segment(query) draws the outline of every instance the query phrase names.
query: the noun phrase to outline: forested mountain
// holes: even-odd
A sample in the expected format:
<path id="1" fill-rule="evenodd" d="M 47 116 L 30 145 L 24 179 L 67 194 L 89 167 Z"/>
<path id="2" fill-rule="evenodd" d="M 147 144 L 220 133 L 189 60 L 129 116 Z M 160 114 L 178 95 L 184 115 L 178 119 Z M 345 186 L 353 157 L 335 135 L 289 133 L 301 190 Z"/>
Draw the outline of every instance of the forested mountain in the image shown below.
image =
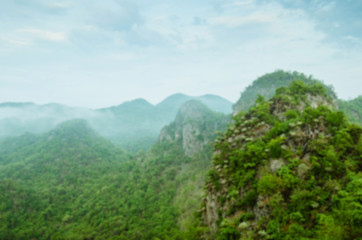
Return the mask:
<path id="1" fill-rule="evenodd" d="M 267 100 L 273 97 L 277 88 L 289 86 L 293 80 L 297 80 L 302 81 L 309 84 L 312 83 L 323 83 L 320 81 L 315 79 L 311 76 L 306 76 L 305 74 L 297 72 L 289 72 L 278 70 L 272 73 L 268 73 L 262 76 L 257 79 L 242 92 L 239 99 L 233 106 L 234 115 L 241 111 L 246 111 L 250 109 L 254 104 L 259 94 L 260 95 L 264 96 Z M 334 92 L 332 87 L 324 85 L 326 89 L 328 95 L 335 99 L 337 98 Z"/>
<path id="2" fill-rule="evenodd" d="M 362 235 L 362 191 L 362 128 L 346 121 L 343 112 L 332 111 L 332 99 L 322 86 L 317 84 L 309 85 L 302 81 L 292 82 L 289 88 L 279 88 L 270 102 L 259 96 L 256 105 L 246 113 L 237 114 L 223 136 L 216 140 L 212 168 L 208 174 L 206 194 L 200 216 L 200 238 L 207 239 L 360 239 Z"/>
<path id="3" fill-rule="evenodd" d="M 35 133 L 43 133 L 50 130 L 60 123 L 67 120 L 79 118 L 87 120 L 93 129 L 94 129 L 101 135 L 128 150 L 135 152 L 141 149 L 146 150 L 151 144 L 155 142 L 162 127 L 168 124 L 174 119 L 179 108 L 182 104 L 191 99 L 198 99 L 205 103 L 208 107 L 216 111 L 227 113 L 231 113 L 231 103 L 226 99 L 213 95 L 206 95 L 199 97 L 192 97 L 181 94 L 176 94 L 167 98 L 163 101 L 155 106 L 143 99 L 138 99 L 121 104 L 117 106 L 95 110 L 83 108 L 74 108 L 58 104 L 37 105 L 32 103 L 4 103 L 0 104 L 0 139 L 9 136 L 18 136 L 26 132 Z"/>
<path id="4" fill-rule="evenodd" d="M 212 143 L 218 130 L 223 131 L 228 121 L 228 117 L 220 113 L 213 112 L 200 102 L 192 101 L 184 104 L 177 115 L 176 121 L 165 128 L 170 135 L 161 134 L 160 139 L 147 153 L 129 156 L 117 147 L 94 132 L 84 120 L 75 120 L 64 122 L 51 131 L 41 135 L 25 135 L 8 139 L 0 143 L 0 187 L 2 191 L 1 198 L 0 239 L 157 239 L 189 239 L 186 231 L 200 202 L 205 174 L 211 161 Z M 197 148 L 193 147 L 192 152 L 188 150 L 190 146 L 183 145 L 182 139 L 192 139 Z"/>
<path id="5" fill-rule="evenodd" d="M 226 99 L 213 95 L 206 95 L 199 97 L 192 97 L 181 94 L 175 94 L 165 99 L 165 100 L 154 106 L 143 99 L 139 99 L 116 106 L 104 109 L 99 109 L 102 113 L 106 114 L 107 118 L 102 118 L 101 125 L 96 122 L 92 125 L 96 129 L 104 136 L 112 140 L 116 143 L 129 150 L 134 151 L 141 149 L 145 150 L 153 143 L 154 143 L 162 127 L 173 121 L 181 105 L 192 99 L 198 99 L 211 109 L 215 111 L 230 113 L 232 104 Z"/>
<path id="6" fill-rule="evenodd" d="M 52 239 L 78 239 L 74 237 L 70 238 L 73 233 L 81 234 L 91 228 L 93 224 L 101 219 L 101 215 L 106 215 L 117 200 L 115 193 L 105 194 L 106 190 L 110 185 L 119 183 L 124 176 L 118 174 L 129 157 L 125 153 L 106 140 L 97 135 L 84 120 L 72 120 L 58 125 L 54 130 L 38 136 L 28 135 L 11 138 L 0 143 L 0 174 L 1 198 L 0 239 L 46 239 L 52 237 Z M 101 196 L 109 198 L 106 205 L 101 201 L 94 201 Z"/>
<path id="7" fill-rule="evenodd" d="M 241 111 L 246 112 L 254 105 L 255 101 L 259 95 L 264 96 L 267 100 L 273 97 L 277 88 L 289 86 L 291 82 L 295 80 L 302 81 L 308 84 L 319 83 L 323 85 L 327 94 L 333 99 L 333 104 L 335 109 L 343 111 L 346 115 L 349 120 L 362 126 L 362 95 L 356 98 L 348 101 L 337 99 L 337 95 L 334 93 L 333 86 L 329 86 L 325 85 L 322 81 L 315 79 L 311 76 L 306 76 L 305 74 L 294 71 L 295 72 L 289 72 L 278 70 L 277 71 L 263 75 L 257 79 L 242 92 L 240 97 L 237 102 L 233 106 L 233 111 L 235 115 Z"/>

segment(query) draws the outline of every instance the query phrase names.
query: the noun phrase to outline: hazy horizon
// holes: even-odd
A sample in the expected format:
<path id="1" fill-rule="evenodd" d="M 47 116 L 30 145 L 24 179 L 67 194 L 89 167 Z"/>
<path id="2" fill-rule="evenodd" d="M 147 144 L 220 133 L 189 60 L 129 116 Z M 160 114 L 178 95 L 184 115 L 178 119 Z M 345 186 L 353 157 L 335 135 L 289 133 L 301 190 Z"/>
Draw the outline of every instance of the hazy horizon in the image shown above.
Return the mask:
<path id="1" fill-rule="evenodd" d="M 125 103 L 132 102 L 138 100 L 144 100 L 149 103 L 155 106 L 161 103 L 167 99 L 168 98 L 175 95 L 181 94 L 192 98 L 196 98 L 204 96 L 210 95 L 223 98 L 225 100 L 233 104 L 236 102 L 231 101 L 228 99 L 218 95 L 208 93 L 197 96 L 193 96 L 178 92 L 179 93 L 173 93 L 167 96 L 160 101 L 155 103 L 151 102 L 147 99 L 141 97 L 128 100 L 126 100 L 117 104 L 110 105 L 98 107 L 93 108 L 93 107 L 82 106 L 63 104 L 65 103 L 57 102 L 40 103 L 29 101 L 22 101 L 18 102 L 8 101 L 0 102 L 0 104 L 13 103 L 31 104 L 35 104 L 41 106 L 47 105 L 58 104 L 74 108 L 84 108 L 93 109 L 95 110 L 104 108 L 117 106 Z"/>
<path id="2" fill-rule="evenodd" d="M 278 69 L 304 73 L 333 86 L 339 98 L 349 100 L 361 95 L 362 67 L 362 2 L 337 0 L 295 1 L 282 0 L 186 1 L 105 0 L 101 2 L 62 0 L 51 1 L 41 0 L 4 1 L 0 10 L 0 102 L 33 102 L 38 104 L 57 103 L 76 107 L 99 108 L 117 105 L 140 97 L 155 105 L 176 92 L 192 96 L 215 94 L 235 103 L 244 89 L 260 76 Z"/>

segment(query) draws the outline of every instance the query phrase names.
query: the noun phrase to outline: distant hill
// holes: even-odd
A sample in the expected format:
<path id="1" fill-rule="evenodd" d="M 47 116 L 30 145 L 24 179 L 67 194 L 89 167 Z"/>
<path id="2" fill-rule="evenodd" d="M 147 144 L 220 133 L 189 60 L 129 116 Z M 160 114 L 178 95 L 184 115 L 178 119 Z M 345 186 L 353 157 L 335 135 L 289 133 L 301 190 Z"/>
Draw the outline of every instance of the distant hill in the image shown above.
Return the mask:
<path id="1" fill-rule="evenodd" d="M 174 119 L 179 108 L 182 104 L 191 99 L 198 99 L 214 110 L 226 113 L 231 113 L 231 103 L 226 99 L 213 95 L 206 95 L 199 97 L 192 97 L 181 94 L 176 94 L 167 98 L 155 106 L 143 99 L 138 99 L 126 102 L 116 106 L 94 110 L 83 108 L 74 108 L 58 104 L 37 105 L 32 103 L 0 103 L 0 139 L 9 136 L 18 136 L 26 132 L 35 133 L 42 133 L 50 130 L 61 122 L 72 119 L 79 118 L 87 120 L 92 128 L 104 137 L 108 139 L 130 151 L 134 152 L 147 149 L 151 144 L 155 142 L 162 127 L 168 124 Z"/>
<path id="2" fill-rule="evenodd" d="M 0 103 L 0 139 L 11 136 L 18 136 L 27 132 L 32 133 L 43 133 L 50 130 L 61 122 L 71 119 L 75 119 L 79 118 L 88 119 L 97 117 L 97 113 L 89 109 L 81 108 L 74 108 L 59 104 L 53 104 L 39 105 L 31 103 Z"/>
<path id="3" fill-rule="evenodd" d="M 232 110 L 232 106 L 230 101 L 226 100 L 226 99 L 216 95 L 207 94 L 196 98 L 198 100 L 199 100 L 212 110 L 217 112 L 221 112 L 225 114 L 230 114 Z"/>
<path id="4" fill-rule="evenodd" d="M 256 99 L 257 99 L 258 95 L 263 95 L 267 100 L 273 97 L 277 88 L 289 86 L 293 80 L 299 80 L 309 84 L 312 83 L 323 83 L 319 80 L 315 79 L 311 76 L 306 76 L 305 74 L 296 72 L 288 72 L 280 70 L 271 73 L 265 74 L 257 79 L 242 92 L 240 97 L 238 101 L 233 105 L 233 109 L 234 115 L 241 111 L 245 112 L 251 108 L 254 104 Z M 332 87 L 324 85 L 326 89 L 328 95 L 335 99 L 337 98 L 334 92 Z"/>
<path id="5" fill-rule="evenodd" d="M 212 110 L 217 112 L 221 112 L 225 114 L 230 114 L 232 111 L 232 103 L 226 99 L 216 95 L 208 94 L 197 97 L 193 97 L 178 93 L 179 94 L 174 94 L 168 97 L 164 100 L 155 106 L 162 111 L 163 110 L 172 109 L 176 110 L 176 112 L 173 111 L 173 117 L 181 105 L 188 101 L 193 99 L 201 101 L 205 105 Z"/>
<path id="6" fill-rule="evenodd" d="M 360 96 L 356 98 L 348 101 L 340 100 L 338 100 L 338 109 L 342 111 L 347 115 L 349 120 L 362 126 L 362 96 Z"/>
<path id="7" fill-rule="evenodd" d="M 7 139 L 0 142 L 0 199 L 1 203 L 0 208 L 1 215 L 0 222 L 0 239 L 13 239 L 54 238 L 69 239 L 86 239 L 88 233 L 87 229 L 91 228 L 92 214 L 99 213 L 106 210 L 100 206 L 92 205 L 95 203 L 93 199 L 101 193 L 104 197 L 110 197 L 106 192 L 106 187 L 112 184 L 121 184 L 119 173 L 123 171 L 122 164 L 130 158 L 120 149 L 94 132 L 84 120 L 71 120 L 58 125 L 53 131 L 40 135 L 26 135 Z M 108 200 L 107 208 L 112 206 L 112 201 Z M 68 236 L 63 235 L 68 230 Z M 62 230 L 58 231 L 61 225 Z"/>

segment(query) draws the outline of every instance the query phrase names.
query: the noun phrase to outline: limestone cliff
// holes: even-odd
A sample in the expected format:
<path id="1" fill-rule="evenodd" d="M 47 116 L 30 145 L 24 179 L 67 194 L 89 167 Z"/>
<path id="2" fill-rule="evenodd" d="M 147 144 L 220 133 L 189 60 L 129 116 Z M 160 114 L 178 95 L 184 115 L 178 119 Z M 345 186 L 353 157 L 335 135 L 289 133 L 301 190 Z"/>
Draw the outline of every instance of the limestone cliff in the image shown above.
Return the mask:
<path id="1" fill-rule="evenodd" d="M 190 157 L 196 153 L 202 151 L 203 147 L 209 145 L 216 138 L 216 132 L 224 129 L 228 121 L 229 117 L 223 114 L 214 112 L 206 107 L 201 101 L 191 100 L 182 105 L 176 117 L 175 121 L 162 129 L 159 137 L 159 141 L 175 141 L 181 143 L 186 155 Z"/>

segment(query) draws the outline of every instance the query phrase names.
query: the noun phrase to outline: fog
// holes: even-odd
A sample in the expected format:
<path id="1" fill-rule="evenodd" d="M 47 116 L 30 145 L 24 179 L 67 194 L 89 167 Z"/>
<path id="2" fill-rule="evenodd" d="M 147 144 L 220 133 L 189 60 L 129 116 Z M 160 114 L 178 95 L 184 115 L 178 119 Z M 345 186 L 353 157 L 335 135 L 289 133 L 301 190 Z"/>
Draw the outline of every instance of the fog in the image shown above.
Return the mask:
<path id="1" fill-rule="evenodd" d="M 55 103 L 43 105 L 39 105 L 32 103 L 4 103 L 0 104 L 0 139 L 13 136 L 18 136 L 27 133 L 37 134 L 46 132 L 52 129 L 62 122 L 73 119 L 85 119 L 95 131 L 102 136 L 123 147 L 131 151 L 135 151 L 141 149 L 147 149 L 152 143 L 156 141 L 161 128 L 173 121 L 180 106 L 187 101 L 193 98 L 182 94 L 174 94 L 155 106 L 143 99 L 138 99 L 120 104 L 121 105 L 100 109 L 94 109 L 75 107 L 71 107 Z M 195 98 L 202 101 L 213 110 L 231 114 L 231 103 L 225 99 L 212 95 L 206 95 Z"/>

